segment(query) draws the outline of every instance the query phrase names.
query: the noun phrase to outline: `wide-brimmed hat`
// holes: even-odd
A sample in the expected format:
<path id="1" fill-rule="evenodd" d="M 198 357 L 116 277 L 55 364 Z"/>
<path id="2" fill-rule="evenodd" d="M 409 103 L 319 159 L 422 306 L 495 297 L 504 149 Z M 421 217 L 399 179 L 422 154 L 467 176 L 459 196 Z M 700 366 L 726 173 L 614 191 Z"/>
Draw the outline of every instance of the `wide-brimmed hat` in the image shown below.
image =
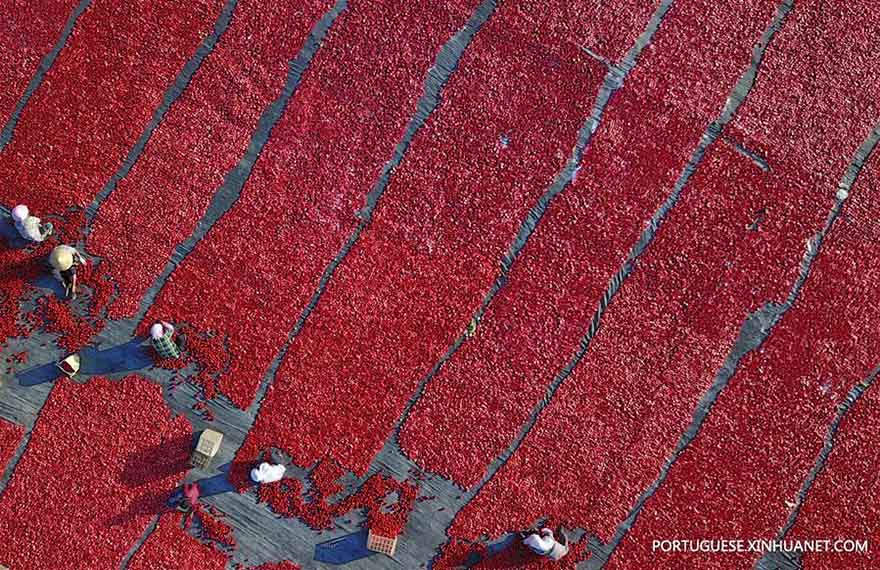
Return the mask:
<path id="1" fill-rule="evenodd" d="M 49 262 L 51 266 L 60 271 L 66 271 L 72 267 L 74 261 L 72 253 L 68 247 L 62 245 L 54 248 L 49 257 Z"/>

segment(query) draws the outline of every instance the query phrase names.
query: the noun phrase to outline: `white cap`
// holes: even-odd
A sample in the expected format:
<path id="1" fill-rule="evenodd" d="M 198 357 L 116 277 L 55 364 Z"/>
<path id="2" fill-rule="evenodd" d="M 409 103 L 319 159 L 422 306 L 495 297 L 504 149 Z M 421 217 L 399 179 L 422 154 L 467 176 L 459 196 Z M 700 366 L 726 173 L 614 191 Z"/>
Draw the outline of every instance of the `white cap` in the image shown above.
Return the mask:
<path id="1" fill-rule="evenodd" d="M 158 339 L 164 337 L 164 326 L 160 323 L 156 323 L 150 327 L 150 336 L 154 339 Z"/>
<path id="2" fill-rule="evenodd" d="M 12 211 L 12 217 L 16 222 L 21 223 L 28 218 L 29 214 L 29 210 L 27 206 L 23 205 L 17 205 Z"/>

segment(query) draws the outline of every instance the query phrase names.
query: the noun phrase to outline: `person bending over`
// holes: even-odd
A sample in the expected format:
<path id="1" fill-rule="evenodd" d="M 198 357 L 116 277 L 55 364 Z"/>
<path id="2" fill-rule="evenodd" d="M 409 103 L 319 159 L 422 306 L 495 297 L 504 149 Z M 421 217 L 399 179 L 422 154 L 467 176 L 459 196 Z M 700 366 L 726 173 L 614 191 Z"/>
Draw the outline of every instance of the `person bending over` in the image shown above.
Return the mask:
<path id="1" fill-rule="evenodd" d="M 176 359 L 180 357 L 182 351 L 186 349 L 186 336 L 182 333 L 177 335 L 177 340 L 174 339 L 175 328 L 168 322 L 162 321 L 156 323 L 151 326 L 150 331 L 151 342 L 159 357 L 165 359 Z"/>
<path id="2" fill-rule="evenodd" d="M 560 528 L 558 533 L 562 541 L 557 540 L 552 530 L 543 527 L 540 531 L 528 531 L 524 533 L 523 544 L 538 555 L 547 557 L 553 560 L 559 560 L 565 556 L 569 552 L 568 544 L 568 540 L 564 533 Z"/>
<path id="3" fill-rule="evenodd" d="M 51 223 L 42 224 L 40 219 L 34 216 L 31 216 L 28 207 L 24 205 L 18 205 L 12 211 L 12 217 L 16 228 L 22 238 L 32 242 L 42 242 L 53 233 L 53 227 Z"/>
<path id="4" fill-rule="evenodd" d="M 77 286 L 77 267 L 85 265 L 86 261 L 84 257 L 73 247 L 65 245 L 59 245 L 52 250 L 49 259 L 49 263 L 52 268 L 53 275 L 65 286 L 65 295 L 75 300 L 77 294 L 76 290 Z"/>

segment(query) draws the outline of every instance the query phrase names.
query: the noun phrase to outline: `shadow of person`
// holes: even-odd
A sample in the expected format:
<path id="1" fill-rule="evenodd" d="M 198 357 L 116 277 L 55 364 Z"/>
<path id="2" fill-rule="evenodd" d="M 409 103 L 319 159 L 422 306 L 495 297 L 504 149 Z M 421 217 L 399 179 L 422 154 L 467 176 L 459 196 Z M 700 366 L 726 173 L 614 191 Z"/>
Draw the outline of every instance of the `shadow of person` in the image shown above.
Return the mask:
<path id="1" fill-rule="evenodd" d="M 525 546 L 515 534 L 513 539 L 505 542 L 503 547 L 494 549 L 490 548 L 483 559 L 470 567 L 476 570 L 507 570 L 517 568 L 541 568 L 550 560 L 535 553 Z"/>
<path id="2" fill-rule="evenodd" d="M 501 570 L 554 568 L 558 567 L 548 558 L 538 555 L 525 546 L 519 533 L 511 533 L 491 544 L 473 543 L 469 547 L 462 545 L 454 558 L 448 561 L 452 567 L 458 569 Z"/>
<path id="3" fill-rule="evenodd" d="M 238 469 L 250 469 L 252 462 L 230 462 L 218 467 L 219 474 L 197 481 L 202 497 L 206 497 L 229 492 L 235 492 L 239 490 L 230 480 L 230 472 L 233 468 Z M 255 485 L 248 478 L 249 486 Z"/>
<path id="4" fill-rule="evenodd" d="M 126 510 L 117 514 L 105 522 L 105 527 L 112 527 L 126 524 L 138 517 L 151 517 L 167 510 L 165 503 L 167 496 L 167 492 L 155 492 L 142 495 L 127 506 Z"/>
<path id="5" fill-rule="evenodd" d="M 29 368 L 16 374 L 15 377 L 21 387 L 29 387 L 44 383 L 53 381 L 64 375 L 54 361 L 45 364 Z"/>
<path id="6" fill-rule="evenodd" d="M 147 338 L 140 336 L 132 339 L 126 343 L 102 350 L 89 347 L 84 348 L 81 352 L 83 360 L 82 374 L 91 375 L 100 375 L 125 372 L 129 372 L 146 368 L 152 365 L 153 361 L 150 351 L 143 344 Z"/>
<path id="7" fill-rule="evenodd" d="M 126 343 L 102 350 L 88 346 L 79 351 L 82 362 L 77 378 L 81 379 L 88 376 L 102 375 L 129 372 L 143 369 L 153 364 L 152 357 L 147 347 L 143 345 L 144 337 L 135 337 Z M 18 372 L 15 376 L 21 386 L 28 387 L 52 381 L 63 376 L 54 361 Z"/>
<path id="8" fill-rule="evenodd" d="M 158 445 L 140 450 L 133 454 L 127 459 L 120 479 L 124 485 L 131 487 L 137 487 L 184 472 L 188 469 L 188 459 L 194 444 L 194 436 L 186 435 L 162 443 Z"/>
<path id="9" fill-rule="evenodd" d="M 0 215 L 0 238 L 3 238 L 7 243 L 7 247 L 10 249 L 24 249 L 34 244 L 33 243 L 23 238 L 16 227 L 11 217 Z"/>
<path id="10" fill-rule="evenodd" d="M 67 293 L 63 284 L 59 281 L 46 268 L 46 270 L 36 275 L 33 280 L 34 285 L 39 288 L 51 291 L 51 294 L 60 299 L 65 300 L 67 299 Z"/>

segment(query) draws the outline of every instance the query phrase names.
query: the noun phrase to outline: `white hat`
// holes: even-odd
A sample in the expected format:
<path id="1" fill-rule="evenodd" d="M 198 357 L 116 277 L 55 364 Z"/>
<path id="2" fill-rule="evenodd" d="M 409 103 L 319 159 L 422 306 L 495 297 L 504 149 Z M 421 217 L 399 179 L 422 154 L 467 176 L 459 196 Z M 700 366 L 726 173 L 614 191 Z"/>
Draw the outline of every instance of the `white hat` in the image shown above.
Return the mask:
<path id="1" fill-rule="evenodd" d="M 27 206 L 23 205 L 17 205 L 12 211 L 12 216 L 14 220 L 18 223 L 22 223 L 28 218 L 29 214 L 29 210 Z"/>
<path id="2" fill-rule="evenodd" d="M 60 271 L 65 271 L 71 268 L 73 264 L 73 256 L 69 247 L 64 245 L 56 246 L 51 253 L 49 258 L 49 262 L 51 266 Z"/>
<path id="3" fill-rule="evenodd" d="M 151 326 L 150 331 L 150 336 L 154 339 L 158 339 L 164 337 L 164 326 L 160 323 L 156 323 Z"/>

